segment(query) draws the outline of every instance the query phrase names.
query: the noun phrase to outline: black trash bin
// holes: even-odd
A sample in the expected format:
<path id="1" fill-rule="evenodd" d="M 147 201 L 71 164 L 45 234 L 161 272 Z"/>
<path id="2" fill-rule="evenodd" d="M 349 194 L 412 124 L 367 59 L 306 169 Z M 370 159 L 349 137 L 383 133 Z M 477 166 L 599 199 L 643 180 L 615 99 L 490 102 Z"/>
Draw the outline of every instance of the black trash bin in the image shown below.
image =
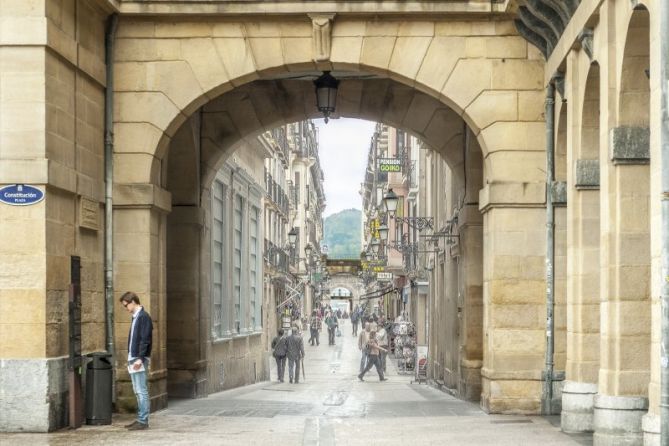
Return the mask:
<path id="1" fill-rule="evenodd" d="M 110 360 L 111 354 L 104 352 L 97 352 L 86 355 L 92 359 L 87 363 L 86 378 L 85 408 L 86 424 L 91 425 L 107 425 L 112 423 L 112 365 Z"/>

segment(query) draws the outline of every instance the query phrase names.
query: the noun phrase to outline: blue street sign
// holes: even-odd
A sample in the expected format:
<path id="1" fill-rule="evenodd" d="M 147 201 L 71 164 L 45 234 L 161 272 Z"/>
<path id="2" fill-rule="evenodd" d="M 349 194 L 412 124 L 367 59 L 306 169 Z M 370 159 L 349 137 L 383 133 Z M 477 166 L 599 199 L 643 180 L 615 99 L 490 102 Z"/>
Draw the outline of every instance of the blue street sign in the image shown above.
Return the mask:
<path id="1" fill-rule="evenodd" d="M 44 199 L 44 192 L 41 190 L 33 186 L 22 184 L 17 184 L 8 186 L 0 188 L 0 201 L 10 205 L 31 205 L 39 202 Z"/>

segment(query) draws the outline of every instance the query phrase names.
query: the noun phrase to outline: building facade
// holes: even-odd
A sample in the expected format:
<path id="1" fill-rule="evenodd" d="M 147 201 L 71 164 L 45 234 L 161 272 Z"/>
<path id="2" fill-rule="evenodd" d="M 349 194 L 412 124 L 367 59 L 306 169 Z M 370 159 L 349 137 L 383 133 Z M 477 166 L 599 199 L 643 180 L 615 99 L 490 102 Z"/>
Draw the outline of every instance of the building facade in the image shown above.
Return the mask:
<path id="1" fill-rule="evenodd" d="M 66 423 L 67 369 L 79 340 L 82 353 L 107 349 L 122 358 L 129 321 L 116 303 L 122 291 L 136 290 L 156 322 L 151 388 L 153 407 L 164 407 L 172 391 L 196 394 L 209 386 L 211 303 L 211 187 L 223 163 L 251 138 L 281 125 L 319 116 L 310 79 L 329 69 L 340 77 L 336 115 L 381 122 L 417 136 L 449 165 L 453 187 L 441 186 L 441 172 L 434 172 L 435 196 L 426 198 L 425 215 L 440 219 L 437 231 L 459 244 L 438 277 L 459 276 L 457 305 L 471 309 L 471 327 L 483 327 L 461 336 L 460 377 L 480 375 L 481 405 L 490 412 L 552 412 L 562 369 L 564 429 L 593 429 L 600 444 L 659 442 L 661 372 L 668 349 L 660 349 L 662 311 L 667 217 L 661 212 L 667 135 L 666 2 L 662 0 L 497 2 L 474 0 L 434 2 L 389 2 L 380 12 L 376 2 L 279 2 L 72 0 L 59 2 L 11 0 L 2 3 L 0 39 L 0 117 L 0 185 L 27 184 L 41 189 L 45 199 L 30 206 L 1 205 L 4 233 L 13 234 L 21 226 L 24 237 L 7 237 L 0 249 L 3 264 L 0 351 L 2 374 L 2 429 L 50 431 Z M 81 339 L 70 339 L 69 288 L 81 279 Z M 129 381 L 117 363 L 118 402 L 129 402 Z M 594 421 L 581 426 L 570 425 L 569 415 Z M 29 384 L 16 382 L 28 369 L 35 378 Z M 83 266 L 81 275 L 71 273 L 78 258 Z M 456 379 L 436 369 L 452 387 Z M 556 304 L 547 309 L 548 294 Z"/>

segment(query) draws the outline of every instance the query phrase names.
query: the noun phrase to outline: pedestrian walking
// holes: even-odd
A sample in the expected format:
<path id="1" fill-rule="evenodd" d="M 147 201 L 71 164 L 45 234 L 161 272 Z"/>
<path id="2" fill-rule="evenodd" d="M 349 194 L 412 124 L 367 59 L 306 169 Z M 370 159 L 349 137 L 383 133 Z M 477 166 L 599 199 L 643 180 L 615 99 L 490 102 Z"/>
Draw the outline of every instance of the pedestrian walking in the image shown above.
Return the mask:
<path id="1" fill-rule="evenodd" d="M 366 372 L 370 370 L 372 366 L 375 366 L 377 372 L 379 377 L 379 381 L 385 381 L 387 380 L 384 376 L 382 368 L 380 363 L 379 356 L 380 351 L 385 350 L 380 347 L 376 338 L 376 331 L 370 331 L 369 335 L 369 339 L 367 342 L 367 347 L 368 351 L 367 356 L 367 364 L 365 368 L 358 376 L 360 381 L 364 381 L 364 376 Z"/>
<path id="2" fill-rule="evenodd" d="M 376 331 L 378 330 L 378 326 L 373 317 L 371 316 L 370 315 L 367 319 L 367 321 L 370 325 L 370 331 Z"/>
<path id="3" fill-rule="evenodd" d="M 359 368 L 361 374 L 366 367 L 367 361 L 367 349 L 368 351 L 367 342 L 369 339 L 370 327 L 369 323 L 365 323 L 364 329 L 361 332 L 358 338 L 358 346 L 361 353 L 360 370 Z"/>
<path id="4" fill-rule="evenodd" d="M 310 330 L 310 337 L 309 342 L 311 346 L 319 346 L 319 333 L 321 329 L 321 319 L 318 315 L 318 311 L 313 309 L 309 324 Z"/>
<path id="5" fill-rule="evenodd" d="M 384 325 L 380 325 L 376 335 L 377 340 L 379 345 L 382 349 L 379 357 L 381 366 L 384 373 L 387 371 L 386 366 L 386 362 L 387 356 L 389 349 L 389 336 L 387 331 Z"/>
<path id="6" fill-rule="evenodd" d="M 338 320 L 332 311 L 327 313 L 325 320 L 325 324 L 327 325 L 328 329 L 329 345 L 335 345 L 335 338 L 336 330 L 338 326 Z"/>
<path id="7" fill-rule="evenodd" d="M 289 336 L 287 342 L 288 350 L 287 354 L 288 360 L 288 367 L 290 383 L 299 383 L 300 367 L 301 361 L 305 355 L 303 340 L 298 326 L 294 326 L 291 336 Z"/>
<path id="8" fill-rule="evenodd" d="M 355 311 L 354 310 L 351 314 L 352 334 L 353 336 L 357 336 L 358 332 L 359 314 Z"/>
<path id="9" fill-rule="evenodd" d="M 152 320 L 149 314 L 144 309 L 137 294 L 133 292 L 125 292 L 119 300 L 124 307 L 132 316 L 128 338 L 128 369 L 136 398 L 138 407 L 137 420 L 125 426 L 129 430 L 141 430 L 148 429 L 149 425 L 150 402 L 147 381 L 148 372 L 152 347 Z"/>
<path id="10" fill-rule="evenodd" d="M 286 357 L 288 349 L 288 340 L 285 334 L 283 329 L 279 329 L 278 334 L 272 341 L 271 346 L 273 350 L 273 355 L 275 359 L 277 364 L 278 382 L 284 382 L 285 369 L 286 361 Z"/>

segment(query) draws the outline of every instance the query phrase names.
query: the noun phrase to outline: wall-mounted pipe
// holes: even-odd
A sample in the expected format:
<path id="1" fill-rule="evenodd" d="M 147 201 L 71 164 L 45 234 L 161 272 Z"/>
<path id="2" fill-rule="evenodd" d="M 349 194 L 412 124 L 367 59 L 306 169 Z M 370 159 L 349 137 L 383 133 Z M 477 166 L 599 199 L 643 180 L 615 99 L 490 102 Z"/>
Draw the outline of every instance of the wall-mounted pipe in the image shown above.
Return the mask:
<path id="1" fill-rule="evenodd" d="M 669 446 L 669 1 L 660 1 L 659 5 L 660 35 L 659 41 L 660 45 L 660 74 L 659 79 L 661 84 L 660 137 L 662 184 L 662 252 L 661 257 L 662 261 L 661 312 L 661 379 L 660 414 L 661 446 Z"/>
<path id="2" fill-rule="evenodd" d="M 105 294 L 106 349 L 112 356 L 112 364 L 115 364 L 114 323 L 114 298 L 113 275 L 113 201 L 112 197 L 113 189 L 113 153 L 114 149 L 113 132 L 113 70 L 114 42 L 118 21 L 118 14 L 113 14 L 109 18 L 105 36 L 105 55 L 106 73 L 104 137 L 105 183 L 105 227 L 104 252 Z M 112 398 L 115 402 L 116 391 L 112 390 Z M 115 376 L 112 380 L 112 386 L 115 386 Z M 112 369 L 112 373 L 115 374 L 115 365 Z"/>
<path id="3" fill-rule="evenodd" d="M 552 188 L 554 181 L 554 141 L 555 87 L 552 80 L 547 88 L 545 107 L 546 129 L 546 237 L 546 310 L 547 314 L 546 323 L 546 342 L 545 365 L 542 394 L 542 413 L 549 416 L 552 412 L 554 353 L 554 224 L 554 209 L 552 195 Z"/>

